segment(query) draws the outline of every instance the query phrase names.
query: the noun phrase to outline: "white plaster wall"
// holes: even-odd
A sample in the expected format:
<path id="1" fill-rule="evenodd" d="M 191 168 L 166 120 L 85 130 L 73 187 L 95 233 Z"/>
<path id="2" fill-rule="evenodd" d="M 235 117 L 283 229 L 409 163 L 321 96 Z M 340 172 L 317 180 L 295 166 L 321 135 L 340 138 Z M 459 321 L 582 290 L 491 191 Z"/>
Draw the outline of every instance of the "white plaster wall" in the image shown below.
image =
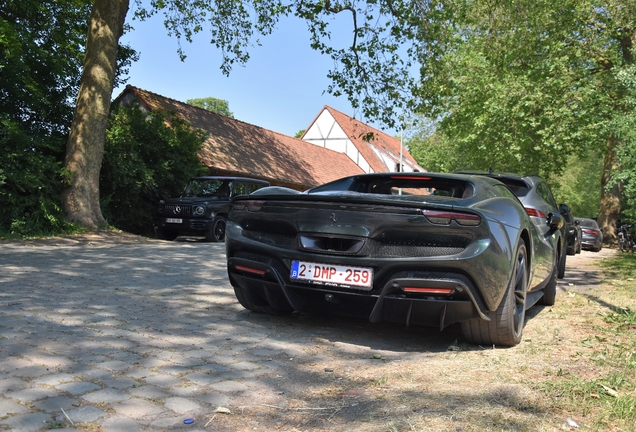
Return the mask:
<path id="1" fill-rule="evenodd" d="M 312 126 L 306 132 L 303 138 L 304 141 L 330 149 L 345 154 L 352 160 L 365 172 L 372 172 L 369 164 L 362 156 L 357 148 L 349 138 L 334 118 L 327 110 L 323 110 Z"/>

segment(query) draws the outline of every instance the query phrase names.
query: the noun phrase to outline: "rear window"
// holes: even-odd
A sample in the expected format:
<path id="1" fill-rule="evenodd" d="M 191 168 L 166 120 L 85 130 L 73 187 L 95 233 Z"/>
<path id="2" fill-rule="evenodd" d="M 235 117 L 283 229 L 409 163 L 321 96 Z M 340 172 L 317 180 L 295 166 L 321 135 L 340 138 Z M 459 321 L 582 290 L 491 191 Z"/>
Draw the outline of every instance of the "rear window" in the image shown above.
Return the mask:
<path id="1" fill-rule="evenodd" d="M 598 224 L 593 220 L 579 220 L 580 222 L 580 226 L 585 227 L 591 228 L 598 229 Z"/>
<path id="2" fill-rule="evenodd" d="M 473 185 L 469 182 L 464 180 L 440 178 L 421 176 L 388 176 L 366 176 L 345 178 L 328 184 L 311 189 L 308 193 L 314 193 L 338 191 L 349 191 L 353 192 L 386 195 L 419 195 L 423 196 L 430 195 L 457 198 L 471 198 L 474 193 Z"/>
<path id="3" fill-rule="evenodd" d="M 495 177 L 498 180 L 505 184 L 512 193 L 516 196 L 520 198 L 526 196 L 531 189 L 524 181 L 516 179 Z"/>

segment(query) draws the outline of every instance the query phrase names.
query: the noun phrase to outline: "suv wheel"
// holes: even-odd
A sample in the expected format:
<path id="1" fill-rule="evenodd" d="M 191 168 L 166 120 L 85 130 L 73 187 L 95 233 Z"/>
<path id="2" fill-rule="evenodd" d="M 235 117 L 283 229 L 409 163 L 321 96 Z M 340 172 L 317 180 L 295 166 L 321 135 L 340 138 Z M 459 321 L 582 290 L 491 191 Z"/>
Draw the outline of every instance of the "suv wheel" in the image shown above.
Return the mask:
<path id="1" fill-rule="evenodd" d="M 206 240 L 213 242 L 223 242 L 225 239 L 226 220 L 222 216 L 218 216 L 214 219 L 212 228 L 206 235 Z"/>

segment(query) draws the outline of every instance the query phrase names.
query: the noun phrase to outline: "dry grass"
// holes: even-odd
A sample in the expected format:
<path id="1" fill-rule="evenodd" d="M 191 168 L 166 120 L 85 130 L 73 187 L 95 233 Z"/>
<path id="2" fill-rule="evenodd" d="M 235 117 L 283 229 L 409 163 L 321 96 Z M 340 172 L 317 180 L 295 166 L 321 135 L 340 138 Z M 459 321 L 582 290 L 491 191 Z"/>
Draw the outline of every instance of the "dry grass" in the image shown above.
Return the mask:
<path id="1" fill-rule="evenodd" d="M 552 307 L 536 307 L 530 310 L 523 341 L 517 347 L 506 349 L 465 345 L 457 331 L 458 340 L 448 345 L 448 349 L 432 351 L 417 346 L 405 347 L 404 351 L 375 354 L 375 358 L 363 358 L 357 352 L 348 357 L 337 350 L 333 342 L 317 337 L 315 346 L 307 347 L 312 353 L 337 358 L 349 367 L 340 368 L 331 379 L 325 378 L 324 365 L 316 363 L 304 365 L 299 376 L 301 390 L 290 394 L 285 403 L 277 405 L 255 404 L 244 407 L 240 414 L 212 421 L 211 426 L 217 429 L 304 431 L 527 431 L 584 430 L 623 431 L 634 430 L 636 399 L 634 323 L 629 327 L 620 311 L 636 310 L 636 282 L 610 272 L 602 282 L 587 285 L 565 279 L 561 283 L 556 305 Z M 580 266 L 590 272 L 596 271 L 584 252 L 579 260 L 572 260 L 571 267 Z"/>

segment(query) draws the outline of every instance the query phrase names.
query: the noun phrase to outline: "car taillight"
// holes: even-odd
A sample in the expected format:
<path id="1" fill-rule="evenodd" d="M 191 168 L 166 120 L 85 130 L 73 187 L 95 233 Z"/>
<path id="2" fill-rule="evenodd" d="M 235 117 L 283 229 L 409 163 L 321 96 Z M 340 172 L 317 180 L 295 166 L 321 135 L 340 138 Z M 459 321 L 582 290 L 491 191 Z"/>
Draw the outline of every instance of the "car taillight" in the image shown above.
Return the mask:
<path id="1" fill-rule="evenodd" d="M 425 287 L 402 287 L 405 292 L 419 293 L 430 294 L 451 294 L 455 291 L 449 288 Z"/>
<path id="2" fill-rule="evenodd" d="M 422 210 L 422 212 L 429 222 L 434 224 L 449 225 L 453 219 L 458 225 L 468 226 L 479 226 L 481 219 L 478 215 L 468 213 L 452 212 L 429 210 Z"/>
<path id="3" fill-rule="evenodd" d="M 586 234 L 594 235 L 598 235 L 600 233 L 596 230 L 590 229 L 583 229 L 582 232 Z"/>
<path id="4" fill-rule="evenodd" d="M 263 201 L 250 200 L 248 201 L 235 201 L 232 206 L 234 210 L 240 211 L 244 211 L 246 210 L 250 212 L 255 212 L 260 211 L 263 206 L 265 202 Z"/>
<path id="5" fill-rule="evenodd" d="M 528 215 L 532 217 L 539 217 L 545 219 L 547 218 L 545 214 L 539 210 L 532 208 L 526 207 L 525 209 Z"/>
<path id="6" fill-rule="evenodd" d="M 408 180 L 424 181 L 428 181 L 431 180 L 431 177 L 417 176 L 416 176 L 395 175 L 390 177 L 391 179 Z"/>
<path id="7" fill-rule="evenodd" d="M 250 273 L 253 273 L 261 276 L 265 275 L 266 271 L 265 270 L 257 269 L 249 267 L 238 265 L 234 267 L 238 270 Z"/>

